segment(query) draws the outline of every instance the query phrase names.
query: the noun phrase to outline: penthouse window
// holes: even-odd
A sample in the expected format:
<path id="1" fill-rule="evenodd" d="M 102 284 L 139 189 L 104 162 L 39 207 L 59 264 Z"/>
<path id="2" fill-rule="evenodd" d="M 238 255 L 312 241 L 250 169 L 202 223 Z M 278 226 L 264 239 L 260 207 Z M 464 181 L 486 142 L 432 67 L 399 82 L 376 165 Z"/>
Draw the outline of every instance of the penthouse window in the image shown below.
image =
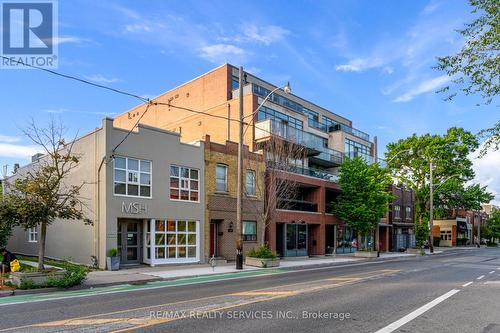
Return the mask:
<path id="1" fill-rule="evenodd" d="M 114 157 L 114 194 L 119 195 L 150 198 L 151 196 L 151 179 L 152 175 L 151 168 L 151 161 L 137 159 L 125 157 Z"/>
<path id="2" fill-rule="evenodd" d="M 369 162 L 371 160 L 370 147 L 349 139 L 345 139 L 345 155 L 349 157 L 350 158 L 360 157 L 364 159 Z"/>
<path id="3" fill-rule="evenodd" d="M 199 202 L 199 170 L 192 168 L 173 165 L 170 168 L 170 200 L 188 201 Z"/>
<path id="4" fill-rule="evenodd" d="M 303 129 L 303 122 L 300 120 L 291 116 L 287 115 L 283 113 L 270 108 L 266 107 L 263 106 L 259 111 L 258 116 L 258 121 L 269 119 L 277 121 L 280 121 L 287 124 L 288 126 L 301 130 Z"/>

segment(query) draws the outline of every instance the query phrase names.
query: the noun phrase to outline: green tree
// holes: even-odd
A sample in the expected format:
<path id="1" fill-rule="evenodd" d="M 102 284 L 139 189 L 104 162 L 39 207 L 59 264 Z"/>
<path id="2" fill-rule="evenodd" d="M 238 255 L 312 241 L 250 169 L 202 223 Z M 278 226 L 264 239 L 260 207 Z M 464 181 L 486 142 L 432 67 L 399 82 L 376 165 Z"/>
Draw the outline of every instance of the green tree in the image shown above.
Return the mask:
<path id="1" fill-rule="evenodd" d="M 444 72 L 453 77 L 453 82 L 458 86 L 460 91 L 466 95 L 475 94 L 480 94 L 487 103 L 491 102 L 493 98 L 497 96 L 500 90 L 500 34 L 500 23 L 499 0 L 469 0 L 470 5 L 473 7 L 472 13 L 477 15 L 470 23 L 465 24 L 464 29 L 458 31 L 465 40 L 464 44 L 460 51 L 456 54 L 442 57 L 438 57 L 437 69 Z M 458 93 L 450 93 L 447 99 L 450 100 Z M 447 86 L 440 90 L 447 92 L 451 89 Z"/>
<path id="2" fill-rule="evenodd" d="M 490 239 L 490 241 L 494 241 L 494 239 L 500 239 L 500 210 L 496 209 L 492 211 L 492 212 L 488 219 L 486 221 L 484 225 L 484 229 L 481 230 L 481 235 L 485 238 Z"/>
<path id="3" fill-rule="evenodd" d="M 358 245 L 363 249 L 367 249 L 367 236 L 372 235 L 380 220 L 386 213 L 388 209 L 388 204 L 392 200 L 392 196 L 386 191 L 387 186 L 392 182 L 388 172 L 377 164 L 368 164 L 362 158 L 358 157 L 353 159 L 349 159 L 344 162 L 340 169 L 340 177 L 339 182 L 342 192 L 339 196 L 333 212 L 341 219 L 350 226 L 358 233 Z M 360 240 L 362 236 L 364 241 Z"/>
<path id="4" fill-rule="evenodd" d="M 429 185 L 430 173 L 430 161 L 433 161 L 433 184 L 442 184 L 454 178 L 463 184 L 474 178 L 474 172 L 472 168 L 472 163 L 468 155 L 478 147 L 478 141 L 475 135 L 461 128 L 452 127 L 443 135 L 436 135 L 426 134 L 418 136 L 414 134 L 409 137 L 387 145 L 386 159 L 388 160 L 388 167 L 395 178 L 415 191 L 415 211 L 417 223 L 422 223 L 422 218 L 426 215 L 429 208 L 430 189 Z"/>
<path id="5" fill-rule="evenodd" d="M 25 132 L 25 133 L 33 142 L 41 147 L 45 154 L 38 162 L 18 171 L 8 186 L 9 189 L 6 202 L 8 203 L 11 216 L 11 225 L 19 225 L 24 228 L 39 227 L 38 254 L 38 270 L 44 270 L 45 247 L 47 232 L 47 227 L 56 220 L 83 220 L 87 223 L 93 223 L 84 215 L 84 209 L 86 205 L 86 200 L 80 197 L 80 191 L 85 185 L 84 181 L 78 184 L 70 184 L 68 178 L 71 172 L 78 166 L 81 157 L 73 151 L 75 140 L 66 143 L 63 137 L 65 132 L 63 127 L 51 122 L 47 128 L 38 128 L 33 121 Z"/>
<path id="6" fill-rule="evenodd" d="M 434 193 L 434 202 L 436 209 L 441 209 L 444 216 L 453 209 L 458 209 L 478 211 L 482 209 L 482 204 L 488 203 L 494 199 L 494 195 L 487 191 L 487 187 L 479 184 L 465 185 L 460 179 L 451 179 L 437 187 Z"/>
<path id="7" fill-rule="evenodd" d="M 480 158 L 487 154 L 488 151 L 497 151 L 500 147 L 500 120 L 492 127 L 487 129 L 481 130 L 478 134 L 479 138 L 484 140 L 479 155 Z"/>

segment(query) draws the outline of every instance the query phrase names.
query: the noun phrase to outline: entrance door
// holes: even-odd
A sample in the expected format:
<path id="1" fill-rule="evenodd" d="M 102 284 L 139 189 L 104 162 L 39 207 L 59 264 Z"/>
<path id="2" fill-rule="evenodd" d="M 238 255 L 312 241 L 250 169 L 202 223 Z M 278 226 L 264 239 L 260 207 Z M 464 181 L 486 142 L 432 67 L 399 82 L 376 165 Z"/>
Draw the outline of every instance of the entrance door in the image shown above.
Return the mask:
<path id="1" fill-rule="evenodd" d="M 308 237 L 307 232 L 307 224 L 286 224 L 286 243 L 285 256 L 307 256 L 307 241 Z"/>
<path id="2" fill-rule="evenodd" d="M 141 262 L 141 234 L 142 220 L 118 220 L 118 244 L 120 252 L 121 260 L 121 264 L 137 264 Z"/>
<path id="3" fill-rule="evenodd" d="M 210 225 L 210 257 L 214 256 L 216 257 L 218 256 L 217 245 L 217 223 L 211 222 Z"/>

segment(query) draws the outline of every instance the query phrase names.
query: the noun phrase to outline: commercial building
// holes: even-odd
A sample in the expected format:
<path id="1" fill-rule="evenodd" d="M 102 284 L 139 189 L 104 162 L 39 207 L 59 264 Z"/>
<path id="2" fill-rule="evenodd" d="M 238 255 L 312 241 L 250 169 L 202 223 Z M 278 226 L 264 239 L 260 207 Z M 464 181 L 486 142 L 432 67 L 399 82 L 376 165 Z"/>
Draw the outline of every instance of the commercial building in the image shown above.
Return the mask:
<path id="1" fill-rule="evenodd" d="M 205 155 L 205 198 L 206 205 L 205 222 L 205 254 L 209 257 L 213 257 L 219 260 L 234 260 L 236 256 L 236 204 L 238 149 L 238 143 L 228 141 L 224 144 L 212 142 L 208 134 L 204 139 Z M 265 165 L 262 154 L 252 153 L 244 146 L 244 194 L 242 208 L 242 234 L 244 255 L 250 249 L 255 247 L 264 242 L 265 221 L 264 206 L 264 190 Z"/>
<path id="2" fill-rule="evenodd" d="M 341 221 L 332 215 L 332 203 L 340 192 L 338 184 L 338 169 L 346 156 L 351 157 L 359 156 L 372 163 L 376 158 L 376 145 L 369 135 L 353 127 L 352 121 L 293 94 L 287 94 L 280 88 L 265 101 L 266 96 L 277 87 L 249 73 L 245 73 L 243 92 L 244 118 L 247 123 L 243 140 L 251 152 L 258 152 L 266 156 L 272 156 L 266 150 L 270 142 L 277 139 L 304 149 L 304 158 L 289 160 L 294 167 L 276 171 L 277 175 L 295 183 L 297 190 L 291 195 L 277 191 L 276 215 L 266 229 L 266 241 L 283 256 L 323 255 L 332 251 L 340 244 L 348 245 L 352 234 L 351 230 L 342 225 Z M 151 106 L 141 105 L 117 117 L 114 122 L 115 126 L 130 129 L 141 116 L 141 123 L 180 133 L 184 143 L 200 140 L 209 134 L 211 142 L 224 144 L 228 141 L 238 141 L 239 131 L 238 69 L 232 65 L 226 64 L 154 98 Z M 275 169 L 269 164 L 268 169 Z M 274 193 L 271 187 L 269 193 Z"/>
<path id="3" fill-rule="evenodd" d="M 81 191 L 81 197 L 86 199 L 85 215 L 93 221 L 93 225 L 86 225 L 81 221 L 56 220 L 48 227 L 46 243 L 46 256 L 56 258 L 69 258 L 73 261 L 105 268 L 107 251 L 116 247 L 120 253 L 122 265 L 145 263 L 151 265 L 174 263 L 190 263 L 204 261 L 205 200 L 204 185 L 205 167 L 203 142 L 192 144 L 180 143 L 180 134 L 141 124 L 129 135 L 128 130 L 113 127 L 113 119 L 103 119 L 103 126 L 77 139 L 72 150 L 81 157 L 80 162 L 65 181 L 68 185 L 86 184 Z M 7 247 L 13 252 L 31 255 L 37 255 L 39 230 L 35 228 L 25 230 L 16 227 Z M 9 182 L 38 166 L 44 159 L 43 155 L 32 163 L 19 169 Z"/>

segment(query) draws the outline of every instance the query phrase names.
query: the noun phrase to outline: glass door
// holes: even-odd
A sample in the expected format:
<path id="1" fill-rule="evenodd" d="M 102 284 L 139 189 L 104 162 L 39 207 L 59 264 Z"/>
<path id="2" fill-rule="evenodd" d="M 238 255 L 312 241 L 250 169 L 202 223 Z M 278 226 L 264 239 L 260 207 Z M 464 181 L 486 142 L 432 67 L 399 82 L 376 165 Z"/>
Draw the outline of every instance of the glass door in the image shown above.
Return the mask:
<path id="1" fill-rule="evenodd" d="M 286 243 L 285 256 L 307 256 L 307 224 L 286 224 Z"/>
<path id="2" fill-rule="evenodd" d="M 140 263 L 141 255 L 141 247 L 140 243 L 141 235 L 141 221 L 129 220 L 120 220 L 118 228 L 118 243 L 120 251 L 121 261 L 122 264 L 136 264 Z"/>

